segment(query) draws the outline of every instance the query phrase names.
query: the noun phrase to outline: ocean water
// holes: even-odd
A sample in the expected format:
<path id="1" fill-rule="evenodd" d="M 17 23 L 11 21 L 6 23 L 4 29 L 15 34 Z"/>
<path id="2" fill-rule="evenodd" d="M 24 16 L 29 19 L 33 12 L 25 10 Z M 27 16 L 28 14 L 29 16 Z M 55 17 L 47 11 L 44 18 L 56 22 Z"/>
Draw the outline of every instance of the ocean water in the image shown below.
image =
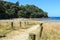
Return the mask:
<path id="1" fill-rule="evenodd" d="M 60 21 L 60 17 L 51 17 L 47 18 L 34 18 L 34 20 L 41 21 Z"/>

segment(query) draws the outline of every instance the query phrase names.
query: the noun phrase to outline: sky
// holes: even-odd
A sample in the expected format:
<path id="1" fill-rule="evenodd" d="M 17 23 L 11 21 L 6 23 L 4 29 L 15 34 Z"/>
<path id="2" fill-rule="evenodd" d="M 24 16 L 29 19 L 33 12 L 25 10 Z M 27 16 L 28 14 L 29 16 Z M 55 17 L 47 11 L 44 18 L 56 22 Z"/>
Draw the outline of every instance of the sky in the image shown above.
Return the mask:
<path id="1" fill-rule="evenodd" d="M 48 16 L 51 17 L 60 17 L 60 0 L 5 0 L 6 1 L 16 3 L 18 1 L 19 1 L 20 5 L 22 4 L 23 5 L 29 4 L 30 5 L 34 5 L 38 7 L 47 12 L 48 12 Z"/>

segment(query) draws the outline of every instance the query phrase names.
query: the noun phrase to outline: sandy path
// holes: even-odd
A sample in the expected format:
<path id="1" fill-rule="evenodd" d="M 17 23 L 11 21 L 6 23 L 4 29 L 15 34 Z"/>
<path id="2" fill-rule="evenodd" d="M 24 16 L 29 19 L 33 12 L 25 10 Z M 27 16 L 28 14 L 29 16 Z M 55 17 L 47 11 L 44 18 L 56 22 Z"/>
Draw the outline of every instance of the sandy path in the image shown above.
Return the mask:
<path id="1" fill-rule="evenodd" d="M 19 32 L 21 33 L 15 36 L 9 37 L 1 40 L 28 40 L 29 34 L 31 32 L 34 30 L 36 30 L 39 26 L 40 25 L 37 25 L 33 26 L 25 31 L 26 32 Z"/>

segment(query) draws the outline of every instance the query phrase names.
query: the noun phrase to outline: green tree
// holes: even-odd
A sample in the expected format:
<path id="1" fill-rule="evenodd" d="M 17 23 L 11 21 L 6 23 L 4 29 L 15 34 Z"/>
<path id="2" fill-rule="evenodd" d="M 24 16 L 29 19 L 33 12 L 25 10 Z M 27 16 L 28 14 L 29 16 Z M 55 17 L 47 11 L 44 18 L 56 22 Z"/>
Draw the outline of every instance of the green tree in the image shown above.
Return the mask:
<path id="1" fill-rule="evenodd" d="M 17 0 L 16 5 L 17 6 L 19 6 L 19 2 Z"/>
<path id="2" fill-rule="evenodd" d="M 0 0 L 0 1 L 4 1 L 2 0 Z"/>
<path id="3" fill-rule="evenodd" d="M 0 1 L 0 19 L 4 19 L 17 18 L 37 18 L 48 17 L 48 13 L 44 11 L 40 8 L 39 9 L 38 7 L 34 5 L 30 5 L 26 4 L 28 5 L 23 5 L 19 6 L 19 2 L 18 1 L 15 3 L 8 2 L 4 1 Z"/>

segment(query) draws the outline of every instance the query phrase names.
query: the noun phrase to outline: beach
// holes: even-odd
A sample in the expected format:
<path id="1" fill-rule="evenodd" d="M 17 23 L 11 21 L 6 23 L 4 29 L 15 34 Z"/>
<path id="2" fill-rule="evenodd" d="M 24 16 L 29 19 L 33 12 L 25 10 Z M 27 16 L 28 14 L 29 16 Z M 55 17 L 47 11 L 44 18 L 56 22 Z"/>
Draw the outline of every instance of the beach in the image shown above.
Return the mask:
<path id="1" fill-rule="evenodd" d="M 24 20 L 22 19 L 20 20 L 21 21 L 21 20 L 25 22 L 25 21 L 30 23 L 30 22 L 33 23 L 34 25 L 39 24 L 40 25 L 41 23 L 43 23 L 42 27 L 43 25 L 42 36 L 41 37 L 40 40 L 60 40 L 60 21 L 49 21 L 49 20 L 48 21 L 36 21 L 36 20 L 32 20 L 32 19 L 24 19 Z M 19 21 L 19 19 L 17 19 L 16 20 L 14 18 L 15 26 L 18 26 L 19 29 L 19 26 L 18 25 L 19 25 L 19 23 L 17 23 L 17 20 Z M 1 22 L 7 21 L 6 20 L 0 21 L 0 24 L 1 24 Z M 8 36 L 13 36 L 12 34 L 10 34 Z M 8 20 L 9 23 L 11 22 L 11 20 Z M 14 34 L 17 35 L 17 32 Z M 18 31 L 18 34 L 19 34 L 19 31 Z M 25 26 L 24 24 L 23 26 Z M 25 27 L 23 27 L 24 29 Z M 3 24 L 3 23 L 2 23 Z M 6 24 L 5 24 L 6 25 Z M 17 28 L 17 27 L 16 27 Z M 21 31 L 21 30 L 20 30 Z M 12 32 L 13 33 L 13 32 Z"/>

